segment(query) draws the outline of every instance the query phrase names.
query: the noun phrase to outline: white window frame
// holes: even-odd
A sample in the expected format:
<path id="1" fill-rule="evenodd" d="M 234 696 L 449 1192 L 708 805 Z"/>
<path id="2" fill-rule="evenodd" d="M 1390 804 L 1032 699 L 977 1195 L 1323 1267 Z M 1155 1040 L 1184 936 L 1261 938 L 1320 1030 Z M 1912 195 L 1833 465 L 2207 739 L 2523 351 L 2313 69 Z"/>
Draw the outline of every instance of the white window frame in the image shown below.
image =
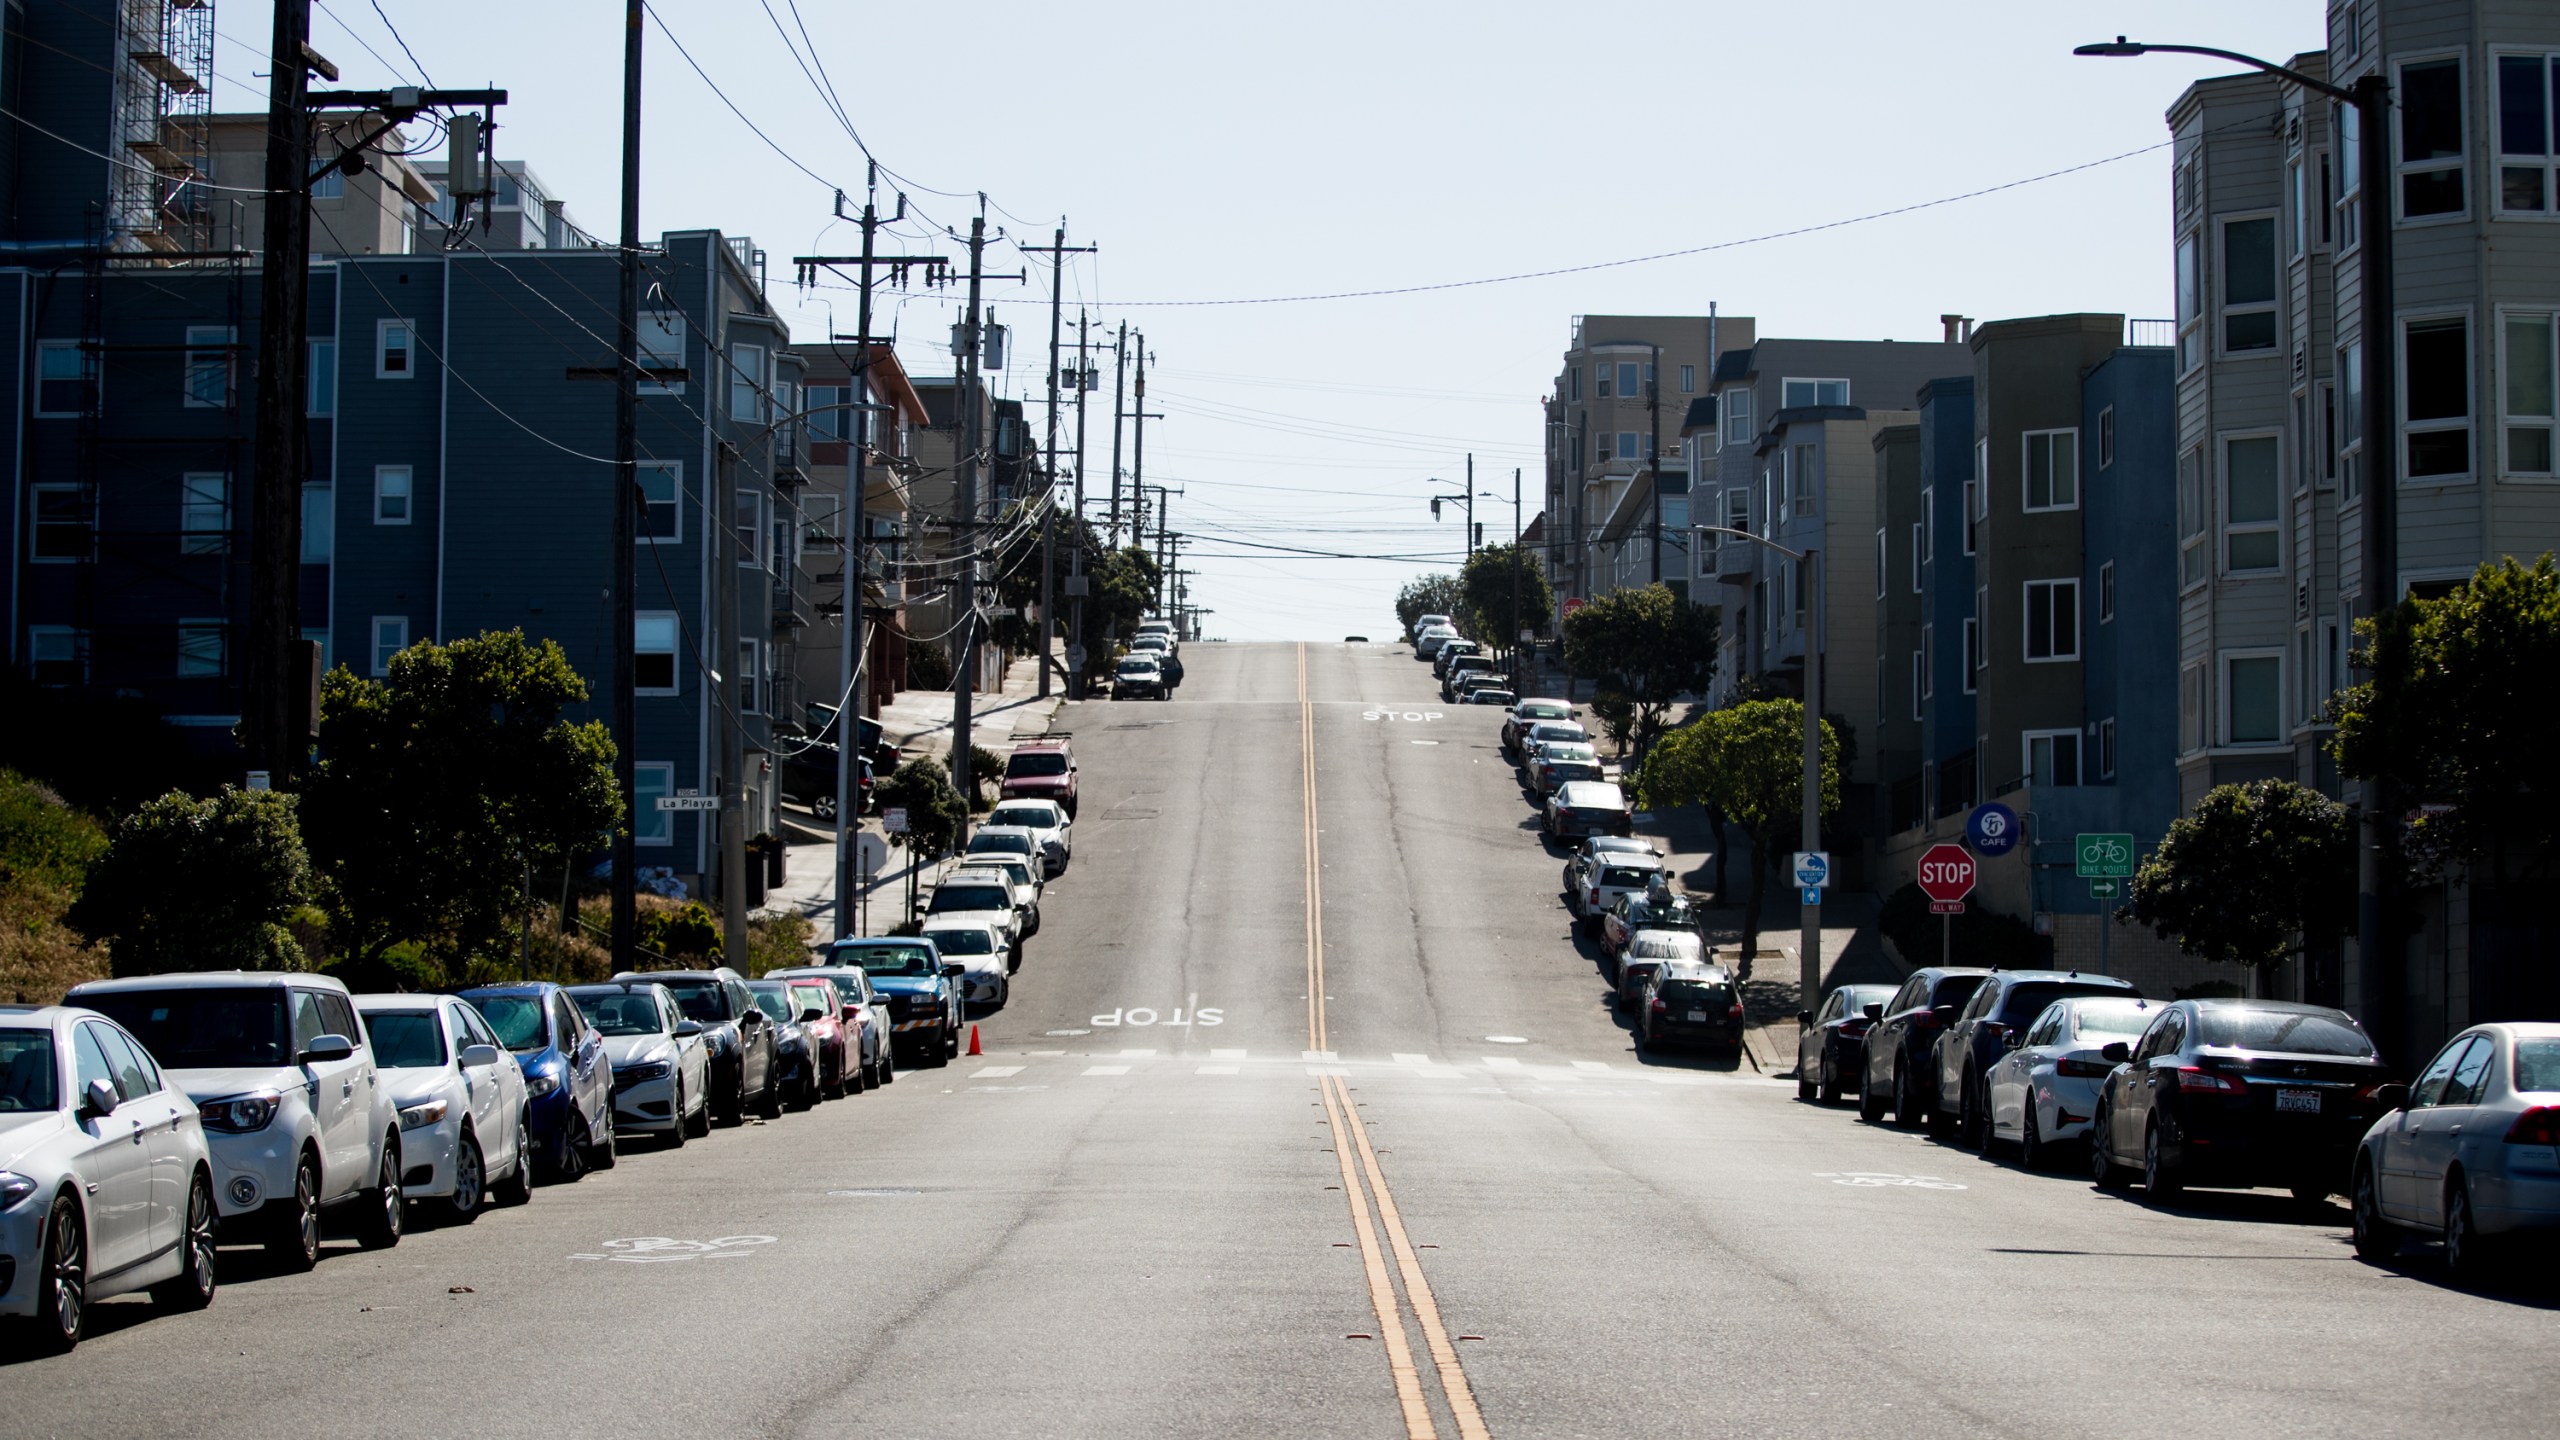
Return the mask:
<path id="1" fill-rule="evenodd" d="M 2204 725 L 2208 668 L 2202 661 L 2192 661 L 2181 665 L 2179 685 L 2179 721 L 2178 750 L 2181 755 L 2200 753 L 2208 747 L 2209 738 Z"/>
<path id="2" fill-rule="evenodd" d="M 761 425 L 766 422 L 765 404 L 769 383 L 769 352 L 767 347 L 734 340 L 729 347 L 728 366 L 728 414 L 734 422 L 746 425 Z"/>
<path id="3" fill-rule="evenodd" d="M 1969 477 L 1963 484 L 1960 494 L 1960 510 L 1964 518 L 1960 528 L 1961 552 L 1967 556 L 1976 555 L 1976 538 L 1975 527 L 1972 513 L 1978 502 L 1979 483 Z"/>
<path id="4" fill-rule="evenodd" d="M 1613 384 L 1613 362 L 1605 360 L 1595 360 L 1593 364 L 1594 399 L 1616 399 Z"/>
<path id="5" fill-rule="evenodd" d="M 87 680 L 88 665 L 81 631 L 76 627 L 60 625 L 30 625 L 28 629 L 28 645 L 26 672 L 33 683 L 50 688 L 83 685 Z M 44 679 L 40 668 L 49 663 L 67 664 L 75 672 L 66 678 Z M 68 650 L 67 657 L 49 657 L 45 652 L 58 643 Z"/>
<path id="6" fill-rule="evenodd" d="M 1925 524 L 1916 522 L 1910 527 L 1911 593 L 1920 594 L 1924 592 L 1924 567 L 1926 563 L 1925 544 Z"/>
<path id="7" fill-rule="evenodd" d="M 1925 706 L 1927 683 L 1926 655 L 1922 649 L 1915 649 L 1911 652 L 1911 718 L 1915 721 L 1925 721 Z"/>
<path id="8" fill-rule="evenodd" d="M 2209 583 L 2213 575 L 2210 546 L 2212 530 L 2209 498 L 2205 478 L 2205 456 L 2201 444 L 2185 448 L 2178 457 L 2176 514 L 2180 594 Z"/>
<path id="9" fill-rule="evenodd" d="M 375 378 L 385 380 L 405 380 L 413 378 L 417 372 L 418 338 L 415 323 L 402 317 L 377 320 Z M 391 359 L 396 352 L 402 359 L 399 368 L 392 368 Z M 396 346 L 391 341 L 395 333 L 401 337 L 401 343 Z"/>
<path id="10" fill-rule="evenodd" d="M 28 532 L 27 553 L 28 563 L 36 565 L 74 565 L 95 558 L 95 518 L 78 505 L 83 488 L 75 483 L 44 483 L 29 485 L 30 505 L 27 514 Z M 78 554 L 47 554 L 39 547 L 41 539 L 52 527 L 42 520 L 43 508 L 41 497 L 67 495 L 73 497 L 78 516 L 77 528 L 82 540 Z"/>
<path id="11" fill-rule="evenodd" d="M 2398 462 L 2396 469 L 2403 487 L 2455 486 L 2472 483 L 2480 475 L 2480 455 L 2474 407 L 2477 399 L 2475 344 L 2469 333 L 2474 320 L 2469 307 L 2406 312 L 2395 316 L 2396 364 L 2395 424 L 2398 432 Z M 2409 386 L 2408 344 L 2411 326 L 2425 326 L 2445 321 L 2459 321 L 2462 326 L 2463 385 L 2465 413 L 2457 419 L 2434 419 L 2412 422 L 2408 416 Z M 2418 476 L 2409 461 L 2412 437 L 2431 434 L 2447 434 L 2459 431 L 2466 436 L 2466 467 L 2462 473 Z"/>
<path id="12" fill-rule="evenodd" d="M 1972 695 L 1978 692 L 1977 674 L 1984 664 L 1981 642 L 1981 618 L 1978 614 L 1964 617 L 1962 624 L 1963 650 L 1960 688 L 1963 694 Z"/>
<path id="13" fill-rule="evenodd" d="M 1968 523 L 1988 519 L 1988 495 L 1990 490 L 1989 459 L 1989 440 L 1986 436 L 1977 438 L 1974 449 L 1974 466 L 1973 485 L 1969 495 L 1972 510 L 1968 518 Z"/>
<path id="14" fill-rule="evenodd" d="M 2098 423 L 2097 447 L 2099 471 L 2111 469 L 2115 461 L 2116 435 L 2116 408 L 2112 403 L 2101 408 Z"/>
<path id="15" fill-rule="evenodd" d="M 2283 333 L 2278 307 L 2285 290 L 2285 272 L 2278 231 L 2281 221 L 2276 211 L 2260 210 L 2215 215 L 2214 230 L 2218 244 L 2212 291 L 2217 319 L 2214 331 L 2216 357 L 2228 360 L 2262 359 L 2284 354 Z M 2268 225 L 2269 297 L 2263 301 L 2231 303 L 2228 289 L 2232 278 L 2229 249 L 2231 228 L 2237 225 L 2260 223 Z M 2269 340 L 2266 345 L 2236 348 L 2230 344 L 2230 321 L 2262 315 L 2269 316 Z"/>
<path id="16" fill-rule="evenodd" d="M 1850 379 L 1840 377 L 1790 377 L 1782 377 L 1780 388 L 1780 410 L 1835 405 L 1847 406 L 1853 403 Z M 1797 386 L 1815 386 L 1813 398 L 1799 406 L 1788 399 L 1790 389 Z M 1833 385 L 1840 387 L 1840 399 L 1830 400 L 1822 399 L 1820 387 Z"/>
<path id="17" fill-rule="evenodd" d="M 674 811 L 656 809 L 654 801 L 657 796 L 673 797 L 675 768 L 672 763 L 635 761 L 633 766 L 635 806 L 637 810 L 632 828 L 634 845 L 664 847 L 673 845 Z"/>
<path id="18" fill-rule="evenodd" d="M 185 555 L 223 555 L 228 553 L 232 495 L 231 477 L 226 472 L 192 471 L 181 473 L 178 525 L 178 551 Z"/>
<path id="19" fill-rule="evenodd" d="M 1887 530 L 1880 526 L 1875 533 L 1876 597 L 1880 601 L 1887 598 L 1889 591 L 1889 550 Z"/>
<path id="20" fill-rule="evenodd" d="M 635 657 L 635 695 L 668 696 L 681 694 L 683 671 L 683 637 L 680 614 L 671 610 L 645 610 L 635 613 L 634 656 L 665 654 L 668 658 L 669 685 L 649 686 L 639 684 L 637 678 L 637 661 Z M 640 649 L 640 633 L 643 628 L 655 624 L 664 624 L 670 642 L 664 651 Z"/>
<path id="21" fill-rule="evenodd" d="M 2182 376 L 2203 365 L 2207 353 L 2203 338 L 2207 307 L 2203 302 L 2205 283 L 2201 255 L 2202 226 L 2190 224 L 2177 240 L 2173 254 L 2177 371 Z"/>
<path id="22" fill-rule="evenodd" d="M 2098 577 L 2098 610 L 2097 623 L 2103 625 L 2112 623 L 2114 616 L 2115 568 L 2114 561 L 2101 562 Z"/>
<path id="23" fill-rule="evenodd" d="M 2047 513 L 2073 511 L 2079 509 L 2081 488 L 2079 472 L 2079 431 L 2077 427 L 2022 432 L 2020 438 L 2022 512 L 2027 513 Z M 2047 504 L 2035 504 L 2033 455 L 2040 445 L 2045 450 L 2048 470 Z M 2066 461 L 2070 467 L 2070 494 L 2067 500 L 2053 498 L 2059 491 L 2060 465 Z"/>
<path id="24" fill-rule="evenodd" d="M 2287 549 L 2287 520 L 2283 474 L 2282 432 L 2276 428 L 2224 432 L 2215 436 L 2220 463 L 2216 498 L 2221 522 L 2219 528 L 2220 573 L 2226 577 L 2243 578 L 2283 574 Z M 2275 447 L 2273 482 L 2275 513 L 2266 520 L 2235 521 L 2231 492 L 2233 447 L 2237 444 L 2264 441 Z M 2231 542 L 2235 536 L 2272 535 L 2276 541 L 2275 555 L 2268 565 L 2242 568 L 2233 563 Z"/>
<path id="25" fill-rule="evenodd" d="M 2289 729 L 2285 713 L 2284 670 L 2287 660 L 2285 647 L 2275 646 L 2224 649 L 2218 652 L 2216 666 L 2221 680 L 2216 707 L 2219 743 L 2226 748 L 2257 750 L 2282 747 L 2289 744 Z M 2237 738 L 2232 713 L 2233 687 L 2231 673 L 2234 661 L 2272 661 L 2277 668 L 2274 692 L 2277 709 L 2272 739 L 2243 741 Z"/>
<path id="26" fill-rule="evenodd" d="M 640 461 L 636 467 L 643 505 L 641 524 L 636 527 L 637 542 L 642 545 L 677 545 L 683 542 L 683 522 L 686 511 L 682 461 Z M 645 520 L 660 503 L 648 497 L 649 480 L 654 476 L 666 478 L 673 493 L 666 504 L 675 521 L 673 534 L 662 536 L 649 534 Z"/>
<path id="27" fill-rule="evenodd" d="M 2308 156 L 2297 147 L 2285 161 L 2284 217 L 2282 221 L 2283 262 L 2289 264 L 2305 259 L 2308 254 L 2309 220 L 2309 202 L 2307 194 Z"/>
<path id="28" fill-rule="evenodd" d="M 1973 617 L 1977 624 L 1977 629 L 1986 634 L 1989 620 L 1989 586 L 1985 584 L 1977 587 L 1975 592 Z M 1974 650 L 1974 670 L 1980 671 L 1988 668 L 1988 647 L 1977 638 Z"/>
<path id="29" fill-rule="evenodd" d="M 1692 364 L 1681 364 L 1679 368 L 1679 393 L 1688 394 L 1695 394 L 1696 365 Z"/>
<path id="30" fill-rule="evenodd" d="M 769 504 L 762 492 L 740 488 L 734 498 L 735 507 L 728 543 L 735 555 L 735 562 L 742 568 L 769 569 Z"/>
<path id="31" fill-rule="evenodd" d="M 2032 786 L 2035 782 L 2034 750 L 2039 741 L 2045 742 L 2050 751 L 2058 752 L 2058 742 L 2067 739 L 2072 742 L 2074 762 L 2070 778 L 2063 778 L 2056 756 L 2054 785 L 2058 788 L 2065 787 L 2077 788 L 2085 771 L 2084 736 L 2077 727 L 2066 728 L 2022 730 L 2020 734 L 2022 774 Z"/>
<path id="32" fill-rule="evenodd" d="M 1920 559 L 1923 564 L 1934 563 L 1934 547 L 1935 519 L 1934 486 L 1924 486 L 1921 491 L 1923 519 L 1919 526 L 1921 534 Z"/>
<path id="33" fill-rule="evenodd" d="M 1641 449 L 1638 432 L 1627 430 L 1616 431 L 1616 446 L 1611 458 L 1622 461 L 1640 459 Z"/>
<path id="34" fill-rule="evenodd" d="M 409 618 L 404 615 L 373 615 L 369 621 L 368 674 L 379 679 L 388 675 L 392 657 L 409 646 Z"/>
<path id="35" fill-rule="evenodd" d="M 175 677 L 181 679 L 219 679 L 228 674 L 228 623 L 220 617 L 182 617 L 176 623 Z M 209 669 L 202 663 L 200 637 L 212 636 L 213 658 Z M 191 638 L 199 639 L 199 644 L 191 645 Z"/>
<path id="36" fill-rule="evenodd" d="M 2468 65 L 2463 51 L 2450 49 L 2392 56 L 2392 112 L 2390 146 L 2392 190 L 2391 211 L 2395 225 L 2414 226 L 2461 223 L 2471 217 L 2471 177 L 2469 173 L 2470 104 Z M 2453 132 L 2462 139 L 2463 149 L 2453 158 L 2411 162 L 2403 159 L 2406 75 L 2409 68 L 2450 62 L 2454 67 L 2457 112 Z M 2455 210 L 2413 217 L 2406 210 L 2407 178 L 2412 175 L 2450 171 L 2462 188 L 2462 205 Z"/>
<path id="37" fill-rule="evenodd" d="M 73 356 L 74 373 L 69 382 L 75 385 L 84 384 L 99 392 L 102 403 L 102 367 L 96 354 L 85 349 L 85 342 L 77 339 L 38 340 L 33 389 L 30 399 L 33 418 L 77 418 L 84 412 L 80 409 L 61 410 L 43 408 L 44 388 L 48 383 L 64 383 L 57 377 L 49 380 L 45 373 L 48 358 L 65 354 Z"/>
<path id="38" fill-rule="evenodd" d="M 1752 434 L 1752 390 L 1747 384 L 1726 389 L 1720 396 L 1721 440 L 1725 446 L 1748 443 Z"/>
<path id="39" fill-rule="evenodd" d="M 2332 199 L 2331 210 L 2336 222 L 2336 255 L 2343 257 L 2361 249 L 2361 195 L 2362 175 L 2359 109 L 2351 104 L 2333 102 L 2331 109 L 2331 134 L 2338 193 Z"/>
<path id="40" fill-rule="evenodd" d="M 404 465 L 377 465 L 374 470 L 373 501 L 373 522 L 378 525 L 407 525 L 413 522 L 416 509 L 415 471 L 413 466 Z M 398 514 L 390 514 L 386 507 L 386 500 L 397 500 Z M 397 480 L 396 489 L 386 487 L 395 476 Z"/>
<path id="41" fill-rule="evenodd" d="M 2494 215 L 2500 219 L 2545 220 L 2560 218 L 2560 152 L 2554 142 L 2560 135 L 2560 105 L 2552 89 L 2555 72 L 2560 72 L 2560 47 L 2493 46 L 2488 49 L 2490 138 L 2489 191 Z M 2504 149 L 2503 123 L 2504 61 L 2517 59 L 2538 60 L 2536 83 L 2544 119 L 2543 151 L 2539 154 L 2511 154 Z M 2542 205 L 2535 209 L 2509 208 L 2506 201 L 2505 172 L 2511 169 L 2536 169 L 2541 173 Z"/>
<path id="42" fill-rule="evenodd" d="M 2098 721 L 2095 727 L 2097 734 L 2099 779 L 2110 780 L 2116 776 L 2117 721 L 2111 716 Z M 2087 764 L 2084 756 L 2084 771 Z"/>
<path id="43" fill-rule="evenodd" d="M 2496 425 L 2501 478 L 2531 481 L 2560 480 L 2560 306 L 2501 306 L 2496 309 L 2497 346 Z M 2519 321 L 2540 321 L 2544 330 L 2542 363 L 2554 393 L 2544 396 L 2553 413 L 2545 415 L 2519 414 L 2509 409 L 2514 397 L 2511 385 L 2516 372 L 2511 327 Z M 2526 469 L 2516 466 L 2512 441 L 2517 430 L 2536 430 L 2542 432 L 2546 463 L 2543 469 Z"/>
<path id="44" fill-rule="evenodd" d="M 1925 700 L 1934 697 L 1934 623 L 1924 622 L 1921 628 L 1921 645 L 1919 653 L 1922 660 L 1920 696 Z"/>
<path id="45" fill-rule="evenodd" d="M 660 309 L 639 311 L 637 330 L 637 362 L 643 370 L 689 370 L 688 355 L 689 328 L 682 311 Z M 643 376 L 638 388 L 642 394 L 683 395 L 687 390 L 687 380 L 653 380 Z"/>
<path id="46" fill-rule="evenodd" d="M 181 370 L 181 407 L 189 409 L 230 409 L 236 400 L 237 372 L 235 353 L 236 329 L 217 325 L 186 325 Z M 220 380 L 220 399 L 201 396 L 199 375 L 212 375 Z"/>
<path id="47" fill-rule="evenodd" d="M 764 713 L 764 646 L 758 637 L 743 636 L 738 639 L 739 655 L 739 706 L 741 715 L 756 715 Z"/>
<path id="48" fill-rule="evenodd" d="M 301 488 L 300 564 L 331 564 L 334 560 L 334 483 L 323 480 L 305 483 Z"/>
<path id="49" fill-rule="evenodd" d="M 2081 580 L 2077 576 L 2022 581 L 2021 654 L 2026 664 L 2074 663 L 2081 659 Z M 2061 648 L 2059 630 L 2052 626 L 2052 594 L 2068 588 L 2074 601 L 2068 651 Z M 2033 650 L 2033 617 L 2038 601 L 2038 591 L 2047 592 L 2043 600 L 2049 637 L 2054 643 L 2053 653 L 2038 657 Z"/>

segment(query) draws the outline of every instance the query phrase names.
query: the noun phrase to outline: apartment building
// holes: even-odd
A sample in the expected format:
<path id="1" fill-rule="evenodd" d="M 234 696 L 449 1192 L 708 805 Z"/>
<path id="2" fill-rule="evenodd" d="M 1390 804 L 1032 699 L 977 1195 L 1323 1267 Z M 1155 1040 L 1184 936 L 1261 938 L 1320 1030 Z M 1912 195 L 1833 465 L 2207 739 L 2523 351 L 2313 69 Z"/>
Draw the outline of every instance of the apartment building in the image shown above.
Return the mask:
<path id="1" fill-rule="evenodd" d="M 918 463 L 909 452 L 910 437 L 928 418 L 924 402 L 889 344 L 861 347 L 839 344 L 797 345 L 789 350 L 802 368 L 807 458 L 813 484 L 802 505 L 803 543 L 811 559 L 815 619 L 802 639 L 800 676 L 811 699 L 833 705 L 846 689 L 841 646 L 848 583 L 863 585 L 868 655 L 858 713 L 874 716 L 904 682 L 907 636 L 905 555 Z M 858 534 L 850 525 L 854 447 L 864 447 L 864 497 Z"/>

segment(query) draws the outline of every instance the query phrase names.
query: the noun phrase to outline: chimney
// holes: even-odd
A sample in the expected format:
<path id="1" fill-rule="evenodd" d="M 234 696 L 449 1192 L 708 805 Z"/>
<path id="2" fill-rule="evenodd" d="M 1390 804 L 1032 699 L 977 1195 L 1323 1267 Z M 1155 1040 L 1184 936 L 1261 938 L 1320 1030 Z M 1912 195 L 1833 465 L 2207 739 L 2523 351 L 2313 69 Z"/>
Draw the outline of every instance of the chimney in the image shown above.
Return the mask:
<path id="1" fill-rule="evenodd" d="M 1958 314 L 1943 314 L 1939 317 L 1942 327 L 1942 343 L 1958 343 L 1962 337 L 1959 331 L 1965 329 L 1965 318 Z"/>

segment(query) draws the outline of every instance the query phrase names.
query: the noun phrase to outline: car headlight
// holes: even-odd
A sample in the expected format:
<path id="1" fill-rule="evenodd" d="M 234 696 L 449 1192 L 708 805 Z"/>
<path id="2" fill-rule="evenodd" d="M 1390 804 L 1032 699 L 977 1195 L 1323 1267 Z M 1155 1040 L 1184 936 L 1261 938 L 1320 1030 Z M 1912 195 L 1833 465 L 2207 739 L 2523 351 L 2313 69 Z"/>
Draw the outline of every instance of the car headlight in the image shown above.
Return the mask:
<path id="1" fill-rule="evenodd" d="M 262 1129 L 272 1122 L 279 1106 L 280 1096 L 275 1092 L 259 1092 L 199 1104 L 201 1122 L 205 1128 L 226 1133 L 250 1133 Z"/>
<path id="2" fill-rule="evenodd" d="M 35 1192 L 39 1187 L 33 1179 L 13 1172 L 0 1171 L 0 1210 L 5 1210 L 13 1207 Z"/>
<path id="3" fill-rule="evenodd" d="M 726 1056 L 735 1048 L 735 1039 L 727 1030 L 709 1030 L 704 1035 L 708 1051 L 713 1056 Z"/>
<path id="4" fill-rule="evenodd" d="M 793 1034 L 782 1038 L 779 1043 L 779 1048 L 786 1052 L 796 1052 L 803 1048 L 803 1036 Z"/>
<path id="5" fill-rule="evenodd" d="M 428 1127 L 440 1122 L 448 1112 L 449 1105 L 445 1099 L 437 1098 L 399 1107 L 398 1113 L 401 1126 L 404 1130 Z"/>
<path id="6" fill-rule="evenodd" d="M 538 1072 L 527 1076 L 527 1086 L 529 1097 L 540 1098 L 556 1091 L 560 1086 L 560 1080 L 557 1074 L 546 1072 Z"/>
<path id="7" fill-rule="evenodd" d="M 661 1079 L 670 1074 L 670 1066 L 662 1062 L 649 1062 L 631 1066 L 616 1073 L 616 1080 L 636 1083 Z"/>

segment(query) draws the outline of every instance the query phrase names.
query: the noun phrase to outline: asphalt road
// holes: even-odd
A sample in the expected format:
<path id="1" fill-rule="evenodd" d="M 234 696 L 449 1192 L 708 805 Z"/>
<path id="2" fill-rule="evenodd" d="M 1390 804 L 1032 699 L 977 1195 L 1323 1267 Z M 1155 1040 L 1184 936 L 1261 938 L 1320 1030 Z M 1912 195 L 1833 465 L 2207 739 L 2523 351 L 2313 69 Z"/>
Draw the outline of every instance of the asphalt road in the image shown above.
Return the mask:
<path id="1" fill-rule="evenodd" d="M 1493 743 L 1498 713 L 1438 705 L 1428 669 L 1397 648 L 1193 645 L 1180 700 L 1068 707 L 1086 785 L 1074 867 L 1051 885 L 1009 1009 L 981 1021 L 986 1056 L 904 1074 L 890 1089 L 651 1154 L 458 1229 L 418 1229 L 388 1253 L 336 1243 L 311 1275 L 262 1277 L 253 1251 L 227 1253 L 224 1292 L 202 1315 L 161 1317 L 139 1299 L 99 1305 L 94 1337 L 68 1359 L 0 1365 L 0 1432 L 97 1436 L 456 1432 L 486 1435 L 1274 1436 L 2015 1435 L 2118 1425 L 2167 1434 L 2519 1433 L 2559 1431 L 2545 1360 L 2560 1332 L 2550 1284 L 2480 1295 L 2448 1287 L 2422 1248 L 2385 1267 L 2352 1258 L 2342 1208 L 2307 1216 L 2278 1193 L 2199 1193 L 2166 1211 L 1796 1101 L 1792 1083 L 1727 1063 L 1638 1059 L 1558 904 L 1558 870 Z"/>

